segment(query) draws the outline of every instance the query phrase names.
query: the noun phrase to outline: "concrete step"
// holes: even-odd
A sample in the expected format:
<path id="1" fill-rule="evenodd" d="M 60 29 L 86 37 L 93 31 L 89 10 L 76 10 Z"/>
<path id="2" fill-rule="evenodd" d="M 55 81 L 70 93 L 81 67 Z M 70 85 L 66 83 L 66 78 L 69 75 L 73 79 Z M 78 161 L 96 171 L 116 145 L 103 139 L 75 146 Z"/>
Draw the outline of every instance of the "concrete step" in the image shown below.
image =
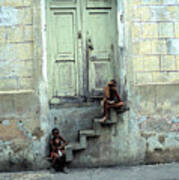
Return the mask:
<path id="1" fill-rule="evenodd" d="M 80 130 L 79 133 L 81 135 L 86 135 L 88 137 L 97 137 L 101 134 L 96 133 L 96 131 L 92 129 L 88 129 L 90 130 Z"/>
<path id="2" fill-rule="evenodd" d="M 101 119 L 96 119 L 98 118 L 94 119 L 95 124 L 96 123 L 100 123 L 103 127 L 103 125 L 112 125 L 117 123 L 117 121 L 115 120 L 107 120 L 102 123 L 101 124 Z"/>
<path id="3" fill-rule="evenodd" d="M 77 151 L 84 150 L 87 148 L 87 137 L 96 137 L 100 136 L 102 130 L 102 126 L 110 126 L 116 124 L 117 122 L 116 117 L 115 120 L 107 120 L 103 123 L 101 123 L 101 118 L 99 119 L 100 118 L 95 118 L 93 121 L 93 129 L 81 130 L 79 132 L 79 143 L 77 142 L 74 143 L 70 143 L 70 144 L 66 146 L 66 160 L 67 162 L 71 162 L 73 159 L 73 151 Z M 115 112 L 111 112 L 110 116 L 113 113 L 115 115 L 116 112 Z"/>
<path id="4" fill-rule="evenodd" d="M 81 147 L 81 144 L 77 142 L 75 143 L 71 143 L 72 149 L 74 151 L 84 150 L 85 149 L 82 145 Z"/>
<path id="5" fill-rule="evenodd" d="M 86 147 L 84 147 L 84 144 L 82 147 L 81 143 L 75 142 L 76 143 L 72 143 L 68 144 L 65 148 L 66 152 L 66 162 L 70 162 L 73 161 L 73 151 L 78 151 L 86 149 Z"/>
<path id="6" fill-rule="evenodd" d="M 80 144 L 83 149 L 86 149 L 87 147 L 87 136 L 85 134 L 81 134 L 79 138 L 80 140 Z"/>
<path id="7" fill-rule="evenodd" d="M 69 144 L 65 147 L 66 155 L 66 162 L 71 162 L 73 159 L 73 153 L 72 144 L 71 143 Z"/>

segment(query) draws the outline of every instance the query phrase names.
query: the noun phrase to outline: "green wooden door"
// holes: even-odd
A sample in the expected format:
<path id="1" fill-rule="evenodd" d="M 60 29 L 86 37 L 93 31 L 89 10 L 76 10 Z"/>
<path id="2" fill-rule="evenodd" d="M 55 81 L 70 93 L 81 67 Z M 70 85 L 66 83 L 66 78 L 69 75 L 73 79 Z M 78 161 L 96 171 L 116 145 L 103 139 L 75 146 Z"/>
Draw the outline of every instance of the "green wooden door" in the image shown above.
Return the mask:
<path id="1" fill-rule="evenodd" d="M 55 96 L 58 97 L 70 97 L 75 98 L 86 96 L 88 98 L 101 95 L 103 88 L 109 80 L 115 77 L 117 53 L 117 47 L 116 8 L 116 0 L 47 0 L 47 39 L 48 79 L 49 99 Z"/>

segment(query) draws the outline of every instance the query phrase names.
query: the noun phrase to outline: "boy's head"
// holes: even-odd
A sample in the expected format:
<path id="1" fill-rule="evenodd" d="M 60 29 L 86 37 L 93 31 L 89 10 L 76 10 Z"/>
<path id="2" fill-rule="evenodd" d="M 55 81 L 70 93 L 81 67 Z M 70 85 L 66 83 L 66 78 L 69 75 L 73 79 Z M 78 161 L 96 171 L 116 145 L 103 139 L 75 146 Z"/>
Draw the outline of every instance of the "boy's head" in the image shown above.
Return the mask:
<path id="1" fill-rule="evenodd" d="M 57 128 L 55 128 L 52 130 L 52 134 L 54 137 L 58 137 L 59 135 L 59 129 Z"/>
<path id="2" fill-rule="evenodd" d="M 115 79 L 113 79 L 109 81 L 108 85 L 111 86 L 116 86 L 117 83 Z"/>

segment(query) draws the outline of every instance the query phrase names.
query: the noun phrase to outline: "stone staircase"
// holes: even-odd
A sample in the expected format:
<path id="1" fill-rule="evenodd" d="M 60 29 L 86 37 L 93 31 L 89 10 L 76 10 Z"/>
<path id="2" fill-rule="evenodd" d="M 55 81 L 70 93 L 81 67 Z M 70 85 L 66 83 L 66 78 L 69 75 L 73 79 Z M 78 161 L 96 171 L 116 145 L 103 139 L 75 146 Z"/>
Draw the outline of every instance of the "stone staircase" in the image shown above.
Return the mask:
<path id="1" fill-rule="evenodd" d="M 91 129 L 81 130 L 80 129 L 78 133 L 79 141 L 77 142 L 68 144 L 65 148 L 66 148 L 66 162 L 70 162 L 73 161 L 73 155 L 74 153 L 79 151 L 84 150 L 87 148 L 88 138 L 97 138 L 101 135 L 103 128 L 106 128 L 113 125 L 117 123 L 117 115 L 115 111 L 113 110 L 111 110 L 110 113 L 109 118 L 110 116 L 109 120 L 108 120 L 103 123 L 100 122 L 100 119 L 94 119 L 93 122 L 93 128 Z"/>

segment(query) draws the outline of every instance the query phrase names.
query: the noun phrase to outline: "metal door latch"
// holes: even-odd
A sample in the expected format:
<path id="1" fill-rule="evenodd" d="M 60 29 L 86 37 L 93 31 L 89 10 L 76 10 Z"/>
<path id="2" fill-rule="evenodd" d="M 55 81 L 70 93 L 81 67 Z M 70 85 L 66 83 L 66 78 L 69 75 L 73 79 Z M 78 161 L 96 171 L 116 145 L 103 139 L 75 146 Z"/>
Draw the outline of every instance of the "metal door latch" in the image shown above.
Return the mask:
<path id="1" fill-rule="evenodd" d="M 78 39 L 81 39 L 82 38 L 82 34 L 80 30 L 78 33 Z"/>

